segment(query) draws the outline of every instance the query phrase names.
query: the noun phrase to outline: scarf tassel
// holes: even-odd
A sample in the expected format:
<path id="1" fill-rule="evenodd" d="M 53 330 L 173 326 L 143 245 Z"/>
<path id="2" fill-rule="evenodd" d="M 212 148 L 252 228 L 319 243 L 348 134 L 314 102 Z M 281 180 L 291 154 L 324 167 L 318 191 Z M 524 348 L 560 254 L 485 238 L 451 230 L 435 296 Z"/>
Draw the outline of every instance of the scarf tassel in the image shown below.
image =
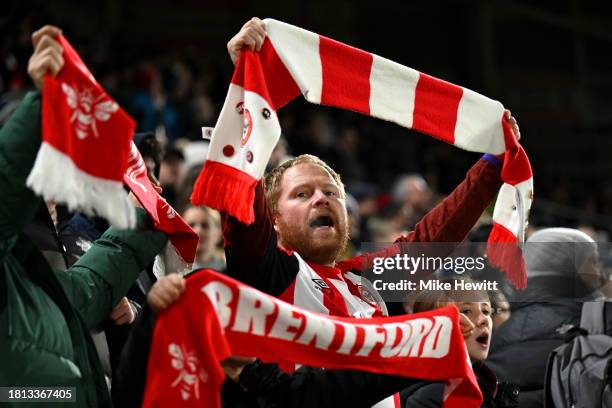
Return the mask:
<path id="1" fill-rule="evenodd" d="M 196 205 L 204 205 L 230 214 L 244 224 L 249 225 L 253 223 L 255 219 L 253 210 L 257 180 L 248 175 L 248 174 L 227 165 L 215 161 L 207 160 L 203 169 L 196 182 L 191 198 L 191 202 Z"/>

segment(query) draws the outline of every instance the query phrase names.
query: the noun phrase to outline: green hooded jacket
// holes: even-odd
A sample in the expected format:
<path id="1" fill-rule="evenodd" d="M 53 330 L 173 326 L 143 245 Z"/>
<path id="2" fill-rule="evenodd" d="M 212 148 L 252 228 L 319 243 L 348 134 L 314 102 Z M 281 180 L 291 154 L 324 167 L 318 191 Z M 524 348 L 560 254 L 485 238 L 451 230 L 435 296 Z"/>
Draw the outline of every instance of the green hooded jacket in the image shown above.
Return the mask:
<path id="1" fill-rule="evenodd" d="M 162 248 L 167 240 L 163 233 L 152 230 L 147 214 L 138 208 L 138 227 L 134 230 L 122 230 L 111 228 L 68 270 L 59 272 L 52 271 L 40 252 L 22 232 L 43 201 L 26 187 L 26 179 L 32 167 L 41 143 L 41 98 L 39 92 L 30 92 L 9 120 L 0 130 L 0 387 L 49 387 L 53 386 L 76 387 L 76 403 L 52 403 L 48 406 L 87 407 L 99 407 L 112 406 L 99 360 L 88 331 L 109 315 L 112 309 L 126 293 L 139 274 Z M 30 405 L 38 407 L 46 404 L 18 402 L 13 405 L 22 408 Z"/>

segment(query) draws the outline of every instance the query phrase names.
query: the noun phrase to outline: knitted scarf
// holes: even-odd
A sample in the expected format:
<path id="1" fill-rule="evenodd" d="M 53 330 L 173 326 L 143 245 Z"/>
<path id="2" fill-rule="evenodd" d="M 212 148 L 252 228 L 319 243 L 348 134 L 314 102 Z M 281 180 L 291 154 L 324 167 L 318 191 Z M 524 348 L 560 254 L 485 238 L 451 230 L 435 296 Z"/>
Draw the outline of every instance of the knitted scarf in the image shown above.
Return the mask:
<path id="1" fill-rule="evenodd" d="M 126 169 L 135 123 L 107 94 L 66 39 L 61 34 L 58 39 L 63 48 L 64 66 L 55 78 L 46 73 L 42 98 L 42 143 L 26 184 L 36 193 L 43 196 L 45 200 L 52 200 L 58 203 L 66 203 L 70 210 L 79 210 L 89 215 L 100 215 L 118 228 L 135 227 L 135 212 L 123 187 L 123 174 Z"/>
<path id="2" fill-rule="evenodd" d="M 155 230 L 164 231 L 168 236 L 168 243 L 159 256 L 160 261 L 156 258 L 156 271 L 160 276 L 170 272 L 182 274 L 190 272 L 194 260 L 199 238 L 195 232 L 182 218 L 154 189 L 147 175 L 147 169 L 143 159 L 135 144 L 132 141 L 128 165 L 123 180 L 137 198 L 152 219 Z"/>
<path id="3" fill-rule="evenodd" d="M 532 171 L 526 153 L 519 144 L 505 118 L 502 104 L 470 90 L 432 77 L 373 54 L 349 46 L 317 34 L 271 19 L 266 19 L 267 37 L 260 52 L 244 51 L 237 64 L 224 105 L 214 129 L 206 163 L 196 183 L 191 199 L 194 204 L 203 204 L 225 212 L 248 225 L 254 221 L 253 205 L 255 184 L 263 177 L 266 165 L 280 135 L 281 130 L 277 116 L 278 110 L 301 93 L 309 102 L 348 109 L 389 121 L 426 134 L 466 150 L 499 155 L 505 153 L 502 174 L 503 183 L 493 215 L 494 226 L 489 239 L 489 262 L 505 271 L 511 281 L 518 289 L 526 286 L 524 265 L 518 243 L 522 243 L 533 193 Z"/>
<path id="4" fill-rule="evenodd" d="M 202 270 L 187 277 L 186 290 L 179 302 L 160 314 L 156 323 L 149 359 L 143 407 L 220 407 L 220 388 L 225 376 L 220 363 L 231 355 L 256 356 L 267 362 L 295 363 L 332 369 L 352 369 L 436 381 L 446 381 L 444 408 L 480 407 L 482 396 L 468 360 L 465 344 L 460 331 L 458 309 L 452 306 L 417 314 L 384 318 L 359 319 L 334 317 L 313 313 L 280 300 L 211 270 Z"/>

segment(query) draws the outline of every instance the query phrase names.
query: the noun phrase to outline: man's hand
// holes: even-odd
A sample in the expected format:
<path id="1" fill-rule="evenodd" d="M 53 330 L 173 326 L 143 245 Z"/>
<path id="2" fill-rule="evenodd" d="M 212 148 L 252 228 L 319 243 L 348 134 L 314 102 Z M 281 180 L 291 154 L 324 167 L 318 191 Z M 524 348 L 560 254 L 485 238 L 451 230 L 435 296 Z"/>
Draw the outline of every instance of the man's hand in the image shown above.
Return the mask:
<path id="1" fill-rule="evenodd" d="M 119 326 L 122 325 L 129 324 L 133 322 L 136 314 L 127 298 L 123 297 L 116 307 L 112 310 L 110 317 L 113 320 L 114 324 Z"/>
<path id="2" fill-rule="evenodd" d="M 178 273 L 174 273 L 161 277 L 153 286 L 147 296 L 147 301 L 153 312 L 158 313 L 166 309 L 178 300 L 181 296 L 185 289 L 185 280 Z"/>
<path id="3" fill-rule="evenodd" d="M 520 141 L 521 137 L 521 135 L 517 121 L 515 117 L 513 117 L 510 110 L 506 109 L 504 112 L 504 116 L 506 120 L 510 125 L 514 134 L 516 135 L 517 141 Z"/>
<path id="4" fill-rule="evenodd" d="M 228 42 L 227 47 L 231 59 L 234 65 L 236 64 L 242 49 L 246 47 L 253 51 L 259 51 L 261 48 L 267 34 L 266 31 L 265 23 L 257 17 L 254 17 L 246 23 L 245 23 L 239 32 Z"/>
<path id="5" fill-rule="evenodd" d="M 34 52 L 29 60 L 28 67 L 28 73 L 37 88 L 42 91 L 44 76 L 49 71 L 54 77 L 61 70 L 64 64 L 63 54 L 63 50 L 56 38 L 62 32 L 58 27 L 47 25 L 32 34 L 32 43 L 34 48 Z"/>

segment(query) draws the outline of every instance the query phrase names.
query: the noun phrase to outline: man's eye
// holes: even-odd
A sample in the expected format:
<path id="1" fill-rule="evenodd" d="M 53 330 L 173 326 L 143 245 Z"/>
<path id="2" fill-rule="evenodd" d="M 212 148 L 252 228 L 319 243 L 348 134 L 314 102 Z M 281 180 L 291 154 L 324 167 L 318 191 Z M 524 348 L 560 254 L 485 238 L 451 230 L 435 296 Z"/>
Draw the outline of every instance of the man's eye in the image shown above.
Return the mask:
<path id="1" fill-rule="evenodd" d="M 304 198 L 308 196 L 307 195 L 306 192 L 298 192 L 296 195 L 296 197 L 300 198 Z"/>
<path id="2" fill-rule="evenodd" d="M 487 316 L 491 314 L 491 311 L 487 309 L 486 309 L 482 311 L 483 314 Z"/>
<path id="3" fill-rule="evenodd" d="M 469 309 L 463 309 L 465 310 L 461 310 L 461 313 L 465 314 L 466 316 L 470 314 L 471 314 L 471 310 Z"/>
<path id="4" fill-rule="evenodd" d="M 326 191 L 325 194 L 327 196 L 335 196 L 337 195 L 336 192 L 332 191 Z"/>

